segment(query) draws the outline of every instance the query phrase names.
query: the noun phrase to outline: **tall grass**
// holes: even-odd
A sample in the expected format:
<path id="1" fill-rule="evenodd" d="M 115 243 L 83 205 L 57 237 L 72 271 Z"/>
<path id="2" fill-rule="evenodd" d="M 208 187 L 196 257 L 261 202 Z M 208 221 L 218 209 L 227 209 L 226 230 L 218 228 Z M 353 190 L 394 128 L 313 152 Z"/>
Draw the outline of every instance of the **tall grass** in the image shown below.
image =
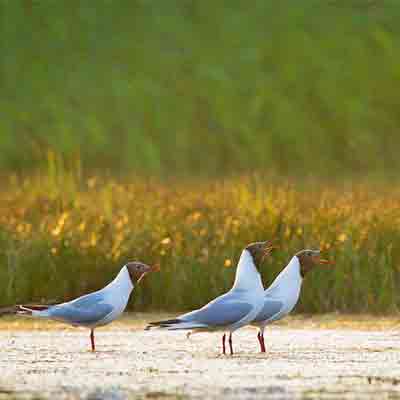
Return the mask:
<path id="1" fill-rule="evenodd" d="M 255 169 L 272 169 L 287 175 L 299 174 L 335 176 L 346 174 L 395 175 L 400 166 L 398 154 L 400 117 L 398 89 L 400 54 L 398 50 L 400 9 L 397 0 L 276 1 L 256 0 L 251 2 L 208 0 L 194 2 L 178 0 L 164 2 L 99 0 L 95 2 L 36 0 L 0 0 L 0 168 L 22 169 L 46 164 L 47 149 L 63 154 L 71 162 L 82 158 L 85 168 L 103 167 L 122 172 L 131 171 L 167 175 L 218 175 Z"/>
<path id="2" fill-rule="evenodd" d="M 306 277 L 299 310 L 308 312 L 343 311 L 394 312 L 399 308 L 400 270 L 400 192 L 392 188 L 367 185 L 319 187 L 311 182 L 300 185 L 253 176 L 220 180 L 210 183 L 197 181 L 164 183 L 136 178 L 121 180 L 93 176 L 87 179 L 65 175 L 65 171 L 52 176 L 40 175 L 22 179 L 15 176 L 3 183 L 0 193 L 0 304 L 30 301 L 62 301 L 101 287 L 115 275 L 121 265 L 132 259 L 161 264 L 161 272 L 148 277 L 135 294 L 131 305 L 136 309 L 189 309 L 201 305 L 231 286 L 240 251 L 247 243 L 257 240 L 276 238 L 280 248 L 266 261 L 262 271 L 265 285 L 269 284 L 296 251 L 306 247 L 320 248 L 336 261 L 335 267 L 319 267 Z"/>

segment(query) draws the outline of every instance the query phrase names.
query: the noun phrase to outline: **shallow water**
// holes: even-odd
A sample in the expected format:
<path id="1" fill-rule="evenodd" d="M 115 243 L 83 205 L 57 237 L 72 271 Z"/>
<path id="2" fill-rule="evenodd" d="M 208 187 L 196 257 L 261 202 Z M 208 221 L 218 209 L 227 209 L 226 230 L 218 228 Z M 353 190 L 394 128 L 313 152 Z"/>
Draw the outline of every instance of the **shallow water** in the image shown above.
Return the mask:
<path id="1" fill-rule="evenodd" d="M 400 332 L 396 329 L 355 329 L 340 327 L 328 329 L 308 323 L 289 323 L 285 325 L 274 325 L 266 331 L 267 354 L 260 354 L 255 330 L 249 327 L 234 333 L 234 346 L 236 353 L 233 357 L 220 355 L 220 334 L 199 334 L 187 339 L 184 332 L 143 331 L 141 326 L 128 323 L 116 324 L 105 330 L 98 329 L 96 336 L 97 353 L 89 352 L 89 339 L 87 330 L 52 328 L 50 324 L 44 330 L 13 328 L 0 330 L 0 400 L 18 398 L 84 399 L 97 400 L 106 399 L 115 400 L 143 398 L 151 399 L 200 398 L 256 399 L 369 398 L 381 398 L 400 399 Z"/>

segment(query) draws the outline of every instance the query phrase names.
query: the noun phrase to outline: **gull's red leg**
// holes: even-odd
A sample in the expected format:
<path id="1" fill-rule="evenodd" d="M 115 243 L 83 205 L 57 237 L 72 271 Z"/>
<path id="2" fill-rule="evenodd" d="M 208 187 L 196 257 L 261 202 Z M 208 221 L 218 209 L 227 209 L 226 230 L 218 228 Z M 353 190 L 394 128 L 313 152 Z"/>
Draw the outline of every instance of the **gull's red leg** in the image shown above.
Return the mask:
<path id="1" fill-rule="evenodd" d="M 225 345 L 226 334 L 224 333 L 222 337 L 222 352 L 225 356 L 226 352 Z"/>
<path id="2" fill-rule="evenodd" d="M 264 333 L 261 334 L 262 344 L 262 352 L 264 352 L 265 354 L 266 350 L 264 338 Z"/>
<path id="3" fill-rule="evenodd" d="M 260 347 L 260 351 L 263 352 L 263 347 L 262 343 L 261 332 L 259 331 L 257 335 L 257 337 Z"/>
<path id="4" fill-rule="evenodd" d="M 94 329 L 91 329 L 90 337 L 91 341 L 91 348 L 94 353 L 95 350 L 95 346 L 94 333 Z"/>
<path id="5" fill-rule="evenodd" d="M 260 336 L 261 352 L 264 353 L 266 352 L 266 350 L 264 338 L 264 334 L 263 332 L 261 333 L 260 331 Z"/>
<path id="6" fill-rule="evenodd" d="M 232 340 L 232 333 L 230 333 L 228 341 L 229 341 L 230 350 L 230 354 L 233 355 L 233 351 Z"/>

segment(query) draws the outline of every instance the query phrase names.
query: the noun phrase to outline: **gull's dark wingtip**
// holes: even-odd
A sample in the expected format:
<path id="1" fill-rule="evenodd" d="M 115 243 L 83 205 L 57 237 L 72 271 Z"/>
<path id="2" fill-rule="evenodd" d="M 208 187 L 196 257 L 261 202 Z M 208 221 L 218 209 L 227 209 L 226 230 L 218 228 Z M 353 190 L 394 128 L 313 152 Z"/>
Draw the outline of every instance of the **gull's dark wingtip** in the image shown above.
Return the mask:
<path id="1" fill-rule="evenodd" d="M 177 324 L 183 321 L 179 320 L 180 319 L 169 319 L 171 320 L 167 320 L 151 322 L 145 327 L 145 330 L 149 330 L 153 328 L 167 328 L 171 325 Z"/>

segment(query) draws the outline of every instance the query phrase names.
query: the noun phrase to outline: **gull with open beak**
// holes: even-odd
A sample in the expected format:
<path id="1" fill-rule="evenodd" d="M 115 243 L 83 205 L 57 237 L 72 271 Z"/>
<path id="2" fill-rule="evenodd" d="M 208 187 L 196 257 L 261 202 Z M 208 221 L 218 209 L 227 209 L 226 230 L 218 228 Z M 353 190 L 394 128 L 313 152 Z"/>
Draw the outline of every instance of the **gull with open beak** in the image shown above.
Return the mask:
<path id="1" fill-rule="evenodd" d="M 270 286 L 264 291 L 264 303 L 263 307 L 251 324 L 252 325 L 259 327 L 258 338 L 261 350 L 261 352 L 265 352 L 264 331 L 267 324 L 281 319 L 290 313 L 297 303 L 299 298 L 303 280 L 306 274 L 319 264 L 333 264 L 333 262 L 321 258 L 319 250 L 302 250 L 296 254 L 290 261 L 288 265 L 283 269 Z"/>
<path id="2" fill-rule="evenodd" d="M 232 338 L 232 333 L 238 329 L 250 323 L 262 309 L 264 302 L 264 290 L 260 274 L 258 270 L 265 256 L 269 254 L 273 247 L 267 242 L 257 242 L 248 245 L 242 252 L 237 268 L 235 279 L 232 289 L 226 293 L 218 297 L 200 309 L 181 315 L 174 319 L 153 322 L 148 325 L 147 329 L 156 328 L 160 328 L 170 330 L 187 330 L 198 332 L 223 331 L 222 342 L 222 354 L 226 353 L 225 348 L 226 332 L 229 332 L 229 338 L 230 354 L 233 355 Z"/>
<path id="3" fill-rule="evenodd" d="M 94 328 L 109 324 L 121 315 L 125 309 L 134 286 L 140 282 L 147 273 L 158 270 L 158 266 L 152 267 L 140 262 L 128 262 L 120 271 L 114 280 L 101 290 L 85 295 L 69 302 L 49 306 L 47 305 L 27 306 L 19 305 L 16 310 L 17 315 L 28 315 L 33 317 L 44 318 L 58 321 L 75 326 L 80 326 L 90 328 L 91 348 L 95 352 Z"/>

